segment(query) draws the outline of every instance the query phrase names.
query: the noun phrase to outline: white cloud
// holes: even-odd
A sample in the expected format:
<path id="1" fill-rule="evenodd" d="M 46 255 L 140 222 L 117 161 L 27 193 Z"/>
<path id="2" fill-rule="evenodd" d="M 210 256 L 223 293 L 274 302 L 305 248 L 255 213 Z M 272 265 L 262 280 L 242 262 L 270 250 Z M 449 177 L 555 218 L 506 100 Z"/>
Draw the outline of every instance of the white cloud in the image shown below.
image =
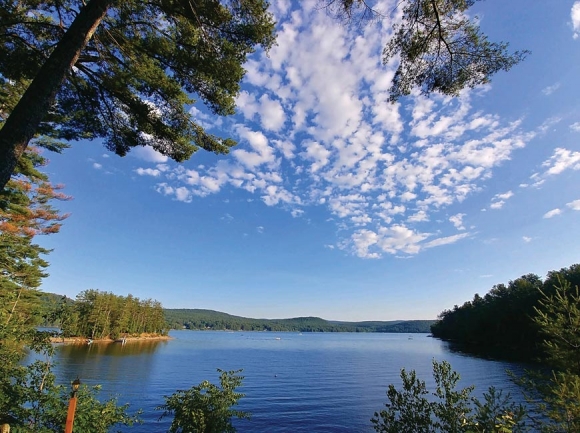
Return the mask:
<path id="1" fill-rule="evenodd" d="M 230 222 L 234 220 L 234 218 L 231 214 L 227 213 L 219 219 L 226 222 Z"/>
<path id="2" fill-rule="evenodd" d="M 454 243 L 471 235 L 470 233 L 460 233 L 462 234 L 458 234 L 450 236 L 439 238 L 426 243 L 423 247 L 427 249 L 428 248 L 451 244 Z"/>
<path id="3" fill-rule="evenodd" d="M 150 146 L 137 146 L 131 150 L 130 154 L 138 158 L 148 162 L 159 163 L 163 163 L 168 161 L 168 157 L 163 155 L 154 149 Z"/>
<path id="4" fill-rule="evenodd" d="M 296 218 L 302 216 L 304 214 L 304 210 L 300 209 L 292 209 L 291 213 L 292 217 Z"/>
<path id="5" fill-rule="evenodd" d="M 192 199 L 190 191 L 185 187 L 180 187 L 175 189 L 175 197 L 177 201 L 180 201 L 188 203 L 191 202 Z"/>
<path id="6" fill-rule="evenodd" d="M 262 199 L 266 205 L 271 206 L 277 205 L 279 203 L 289 203 L 287 204 L 298 202 L 298 200 L 295 200 L 292 194 L 283 188 L 279 186 L 275 185 L 270 185 L 265 188 L 265 194 L 261 196 Z"/>
<path id="7" fill-rule="evenodd" d="M 94 162 L 93 164 L 93 168 L 97 169 L 98 170 L 102 168 L 102 164 Z"/>
<path id="8" fill-rule="evenodd" d="M 501 209 L 505 203 L 506 200 L 510 198 L 514 195 L 512 191 L 508 191 L 504 193 L 497 194 L 492 198 L 492 202 L 490 205 L 490 209 Z"/>
<path id="9" fill-rule="evenodd" d="M 548 86 L 543 89 L 542 88 L 542 93 L 547 96 L 551 95 L 553 93 L 560 88 L 560 83 L 555 83 L 554 85 Z"/>
<path id="10" fill-rule="evenodd" d="M 410 216 L 407 220 L 407 221 L 412 222 L 420 222 L 429 221 L 429 217 L 425 211 L 422 210 Z"/>
<path id="11" fill-rule="evenodd" d="M 573 31 L 574 31 L 573 35 L 574 39 L 578 38 L 580 34 L 580 1 L 576 1 L 573 5 L 571 11 L 571 16 Z"/>
<path id="12" fill-rule="evenodd" d="M 570 129 L 575 132 L 580 132 L 580 122 L 577 122 L 570 125 Z"/>
<path id="13" fill-rule="evenodd" d="M 266 93 L 260 97 L 258 111 L 260 115 L 262 126 L 266 129 L 274 131 L 279 131 L 286 119 L 285 113 L 279 101 L 270 99 L 268 95 Z"/>
<path id="14" fill-rule="evenodd" d="M 396 254 L 397 253 L 415 254 L 419 252 L 421 248 L 420 243 L 427 238 L 430 234 L 416 232 L 402 225 L 395 224 L 389 227 L 381 227 L 376 232 L 368 229 L 363 229 L 356 232 L 352 235 L 351 240 L 355 254 L 360 257 L 367 258 L 379 258 L 384 253 Z"/>
<path id="15" fill-rule="evenodd" d="M 161 173 L 162 172 L 158 169 L 146 168 L 138 168 L 134 171 L 139 175 L 142 176 L 146 175 L 148 176 L 159 177 Z"/>
<path id="16" fill-rule="evenodd" d="M 579 200 L 575 200 L 566 204 L 566 206 L 567 206 L 573 210 L 580 210 L 580 198 Z"/>
<path id="17" fill-rule="evenodd" d="M 465 230 L 465 228 L 463 224 L 463 217 L 467 215 L 463 213 L 459 213 L 455 215 L 454 215 L 449 218 L 449 221 L 459 230 Z"/>
<path id="18" fill-rule="evenodd" d="M 165 196 L 169 196 L 174 194 L 174 188 L 166 183 L 160 183 L 156 185 L 155 190 L 159 193 Z"/>
<path id="19" fill-rule="evenodd" d="M 506 200 L 510 198 L 514 195 L 512 191 L 508 191 L 505 193 L 497 194 L 495 197 L 499 199 Z"/>
<path id="20" fill-rule="evenodd" d="M 257 226 L 256 229 L 257 232 L 261 234 L 264 232 L 264 227 L 262 226 Z"/>
<path id="21" fill-rule="evenodd" d="M 523 236 L 522 238 L 525 243 L 528 243 L 532 241 L 532 238 L 527 236 Z"/>
<path id="22" fill-rule="evenodd" d="M 558 208 L 556 208 L 544 214 L 543 217 L 544 219 L 548 219 L 561 214 L 563 212 Z"/>
<path id="23" fill-rule="evenodd" d="M 313 173 L 317 171 L 328 163 L 331 153 L 327 148 L 319 144 L 318 142 L 307 141 L 303 143 L 303 147 L 307 150 L 301 154 L 305 159 L 313 161 L 310 169 Z"/>
<path id="24" fill-rule="evenodd" d="M 246 139 L 253 151 L 248 151 L 244 149 L 237 149 L 232 152 L 235 158 L 248 168 L 253 169 L 262 164 L 272 164 L 275 160 L 274 149 L 269 145 L 268 140 L 265 135 L 261 132 L 252 131 L 245 127 L 239 126 L 238 132 L 242 138 Z"/>
<path id="25" fill-rule="evenodd" d="M 574 170 L 580 170 L 580 152 L 575 152 L 562 148 L 556 148 L 553 155 L 541 165 L 548 168 L 545 175 L 554 175 L 562 173 L 565 169 L 571 168 Z"/>
<path id="26" fill-rule="evenodd" d="M 272 6 L 278 22 L 277 45 L 266 55 L 260 52 L 252 56 L 246 65 L 248 72 L 237 100 L 239 114 L 226 124 L 219 134 L 237 139 L 239 143 L 229 157 L 211 156 L 203 166 L 162 164 L 150 169 L 142 168 L 138 174 L 154 176 L 157 180 L 156 191 L 173 199 L 189 201 L 231 188 L 243 190 L 253 199 L 259 198 L 266 206 L 281 206 L 297 218 L 310 206 L 325 208 L 340 229 L 336 247 L 361 257 L 378 258 L 385 254 L 401 255 L 418 253 L 423 249 L 455 242 L 468 236 L 463 221 L 465 214 L 458 212 L 448 218 L 456 230 L 448 224 L 443 227 L 452 233 L 422 233 L 410 225 L 441 219 L 449 205 L 460 206 L 463 201 L 483 190 L 497 167 L 520 154 L 528 142 L 552 123 L 548 122 L 532 132 L 523 131 L 522 120 L 507 122 L 498 114 L 475 109 L 481 90 L 466 90 L 456 99 L 435 95 L 427 98 L 416 92 L 394 104 L 388 103 L 388 90 L 397 65 L 394 61 L 384 66 L 380 59 L 392 25 L 389 18 L 356 29 L 339 25 L 326 14 L 313 10 L 316 2 L 280 2 Z M 494 196 L 489 207 L 498 209 L 514 194 L 510 191 Z M 147 156 L 151 162 L 167 162 L 166 158 L 149 149 Z"/>

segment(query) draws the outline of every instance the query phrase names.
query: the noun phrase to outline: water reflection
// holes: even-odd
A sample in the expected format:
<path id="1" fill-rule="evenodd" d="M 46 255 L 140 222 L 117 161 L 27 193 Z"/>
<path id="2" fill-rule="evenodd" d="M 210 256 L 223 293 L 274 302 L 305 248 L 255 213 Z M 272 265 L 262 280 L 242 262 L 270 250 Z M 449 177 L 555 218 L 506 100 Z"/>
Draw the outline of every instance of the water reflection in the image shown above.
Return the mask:
<path id="1" fill-rule="evenodd" d="M 130 341 L 125 344 L 115 343 L 71 344 L 57 345 L 55 355 L 55 362 L 59 364 L 58 373 L 59 381 L 65 382 L 77 376 L 86 384 L 93 385 L 106 383 L 108 393 L 117 394 L 125 383 L 138 383 L 143 377 L 147 377 L 155 367 L 156 363 L 154 354 L 161 348 L 168 344 L 168 341 Z M 139 391 L 138 384 L 134 390 Z"/>
<path id="2" fill-rule="evenodd" d="M 130 340 L 125 344 L 118 342 L 96 342 L 92 344 L 57 344 L 57 351 L 68 358 L 70 358 L 102 355 L 107 356 L 130 356 L 152 354 L 161 346 L 167 344 L 167 340 Z"/>

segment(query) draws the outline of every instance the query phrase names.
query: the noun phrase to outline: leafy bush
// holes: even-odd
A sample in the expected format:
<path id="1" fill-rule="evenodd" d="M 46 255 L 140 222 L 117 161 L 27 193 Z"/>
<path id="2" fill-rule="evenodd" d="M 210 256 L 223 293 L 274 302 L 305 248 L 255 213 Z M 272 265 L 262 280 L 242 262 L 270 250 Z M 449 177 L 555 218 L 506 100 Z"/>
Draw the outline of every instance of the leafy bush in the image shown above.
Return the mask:
<path id="1" fill-rule="evenodd" d="M 243 377 L 238 375 L 242 370 L 232 371 L 225 371 L 218 369 L 220 376 L 220 384 L 221 388 L 208 381 L 204 381 L 188 390 L 179 390 L 170 396 L 165 396 L 165 404 L 157 408 L 164 411 L 160 418 L 170 415 L 174 416 L 168 433 L 232 433 L 236 431 L 232 423 L 232 418 L 249 419 L 250 413 L 232 409 L 244 394 L 234 392 L 242 383 Z"/>
<path id="2" fill-rule="evenodd" d="M 460 378 L 459 374 L 451 369 L 450 363 L 444 361 L 440 363 L 433 359 L 433 374 L 436 385 L 435 393 L 429 392 L 424 381 L 417 378 L 415 371 L 407 373 L 406 369 L 401 369 L 402 389 L 398 390 L 393 384 L 389 385 L 387 395 L 389 402 L 385 404 L 386 409 L 375 413 L 371 421 L 376 432 L 383 433 L 426 433 L 443 432 L 448 433 L 471 432 L 492 432 L 503 433 L 523 431 L 525 411 L 523 407 L 512 402 L 509 394 L 504 396 L 502 392 L 490 387 L 482 402 L 471 396 L 474 386 L 456 390 L 456 386 Z"/>

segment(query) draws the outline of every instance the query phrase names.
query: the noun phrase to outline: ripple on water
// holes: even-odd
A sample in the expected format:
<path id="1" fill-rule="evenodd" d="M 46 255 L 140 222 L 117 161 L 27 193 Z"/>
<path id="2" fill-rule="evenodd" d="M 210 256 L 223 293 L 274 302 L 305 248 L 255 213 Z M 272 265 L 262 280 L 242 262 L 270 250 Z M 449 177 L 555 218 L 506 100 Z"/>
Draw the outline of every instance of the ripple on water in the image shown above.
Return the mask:
<path id="1" fill-rule="evenodd" d="M 61 346 L 57 351 L 57 377 L 64 383 L 78 376 L 86 384 L 103 384 L 103 395 L 118 395 L 120 403 L 130 402 L 133 409 L 142 408 L 144 423 L 134 431 L 150 433 L 168 430 L 169 420 L 156 421 L 162 413 L 153 409 L 163 403 L 163 395 L 169 395 L 178 389 L 186 389 L 206 379 L 218 383 L 217 367 L 226 370 L 243 369 L 244 383 L 241 391 L 247 395 L 241 400 L 239 409 L 252 412 L 252 420 L 235 422 L 239 432 L 265 433 L 290 432 L 373 432 L 370 421 L 374 412 L 382 408 L 386 400 L 386 390 L 389 383 L 399 384 L 400 368 L 415 369 L 420 377 L 432 386 L 431 359 L 446 360 L 463 376 L 462 384 L 476 384 L 478 396 L 491 385 L 517 392 L 517 388 L 508 379 L 504 369 L 521 370 L 518 365 L 469 357 L 449 351 L 445 343 L 421 334 L 410 339 L 407 334 L 260 333 L 173 331 L 174 340 L 150 343 L 137 346 L 113 344 L 106 348 L 89 346 Z"/>

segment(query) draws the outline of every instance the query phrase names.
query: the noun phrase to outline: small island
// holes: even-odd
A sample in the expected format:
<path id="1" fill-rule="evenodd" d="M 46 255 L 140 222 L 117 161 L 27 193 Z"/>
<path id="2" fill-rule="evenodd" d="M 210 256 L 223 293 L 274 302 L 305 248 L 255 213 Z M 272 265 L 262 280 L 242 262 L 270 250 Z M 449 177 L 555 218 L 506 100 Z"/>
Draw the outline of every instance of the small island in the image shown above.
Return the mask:
<path id="1" fill-rule="evenodd" d="M 129 342 L 148 340 L 166 340 L 171 338 L 168 334 L 168 328 L 161 303 L 152 299 L 142 300 L 131 295 L 125 296 L 116 295 L 110 292 L 103 292 L 96 290 L 85 290 L 78 295 L 74 301 L 68 298 L 52 294 L 45 294 L 43 301 L 45 312 L 45 324 L 57 327 L 60 331 L 51 338 L 52 343 L 86 344 L 101 343 L 116 343 L 125 344 Z"/>

